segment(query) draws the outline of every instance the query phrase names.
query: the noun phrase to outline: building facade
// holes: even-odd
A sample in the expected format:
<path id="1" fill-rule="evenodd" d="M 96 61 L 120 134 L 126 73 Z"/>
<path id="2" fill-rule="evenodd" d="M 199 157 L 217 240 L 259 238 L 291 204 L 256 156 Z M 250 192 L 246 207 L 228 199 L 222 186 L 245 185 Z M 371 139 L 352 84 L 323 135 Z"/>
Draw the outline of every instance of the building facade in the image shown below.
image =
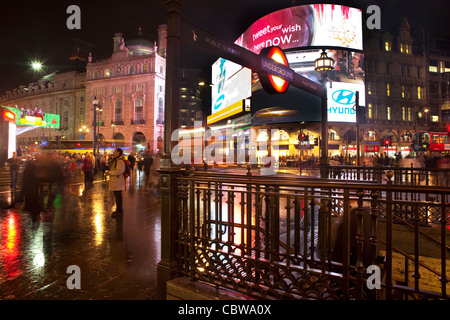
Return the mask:
<path id="1" fill-rule="evenodd" d="M 0 104 L 3 106 L 28 110 L 41 110 L 45 113 L 60 114 L 60 130 L 55 129 L 30 127 L 24 127 L 18 129 L 17 136 L 17 145 L 25 146 L 29 147 L 33 145 L 38 144 L 43 140 L 54 140 L 56 136 L 60 136 L 66 140 L 73 140 L 78 139 L 79 124 L 85 122 L 86 112 L 86 91 L 83 83 L 86 76 L 85 72 L 71 71 L 67 72 L 48 74 L 37 81 L 8 91 L 0 97 Z"/>
<path id="2" fill-rule="evenodd" d="M 91 102 L 96 98 L 102 110 L 96 113 L 96 121 L 99 128 L 99 135 L 100 147 L 106 141 L 114 140 L 114 145 L 123 147 L 126 153 L 136 152 L 148 148 L 155 152 L 161 147 L 157 142 L 162 140 L 164 126 L 165 64 L 165 46 L 166 26 L 162 24 L 158 30 L 158 43 L 152 43 L 143 37 L 141 29 L 136 37 L 126 40 L 121 33 L 115 34 L 112 56 L 108 59 L 100 61 L 94 61 L 90 55 L 86 70 L 86 95 L 90 109 L 86 117 L 85 125 L 93 128 L 94 120 L 94 109 Z M 93 130 L 85 136 L 89 140 L 93 140 Z"/>

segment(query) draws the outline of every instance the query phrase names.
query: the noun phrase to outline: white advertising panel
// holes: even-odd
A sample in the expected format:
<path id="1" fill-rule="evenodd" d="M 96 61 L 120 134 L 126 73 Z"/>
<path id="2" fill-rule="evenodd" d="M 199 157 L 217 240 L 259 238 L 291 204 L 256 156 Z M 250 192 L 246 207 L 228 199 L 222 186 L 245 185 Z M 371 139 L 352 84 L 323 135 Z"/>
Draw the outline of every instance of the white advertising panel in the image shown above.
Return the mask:
<path id="1" fill-rule="evenodd" d="M 220 57 L 212 66 L 212 80 L 213 84 L 212 89 L 212 105 L 211 116 L 238 102 L 251 96 L 251 79 L 252 77 L 251 70 L 240 65 Z"/>
<path id="2" fill-rule="evenodd" d="M 331 88 L 327 87 L 328 109 L 328 122 L 343 122 L 356 123 L 356 117 L 355 104 L 356 100 L 356 91 L 359 91 L 359 106 L 365 106 L 365 88 L 363 84 L 359 84 L 344 82 L 333 82 Z"/>

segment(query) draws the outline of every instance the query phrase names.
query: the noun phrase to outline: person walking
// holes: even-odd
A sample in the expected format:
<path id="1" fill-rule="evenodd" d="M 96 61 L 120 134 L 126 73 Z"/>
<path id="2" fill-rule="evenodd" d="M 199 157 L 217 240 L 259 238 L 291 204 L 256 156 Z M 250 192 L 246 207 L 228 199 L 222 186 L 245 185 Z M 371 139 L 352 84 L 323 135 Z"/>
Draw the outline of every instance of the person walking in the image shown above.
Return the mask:
<path id="1" fill-rule="evenodd" d="M 13 153 L 12 157 L 7 160 L 10 166 L 10 177 L 11 179 L 10 184 L 11 192 L 14 192 L 16 188 L 17 184 L 19 171 L 20 169 L 20 165 L 22 161 L 22 159 L 17 156 L 16 152 L 13 152 Z"/>
<path id="2" fill-rule="evenodd" d="M 146 179 L 144 189 L 146 189 L 151 187 L 151 183 L 150 174 L 151 168 L 153 164 L 153 159 L 152 155 L 148 149 L 145 154 L 143 159 L 143 163 L 144 171 Z"/>
<path id="3" fill-rule="evenodd" d="M 82 170 L 84 173 L 84 178 L 85 186 L 88 187 L 92 186 L 91 181 L 91 176 L 93 168 L 92 158 L 91 158 L 89 154 L 87 154 L 82 161 Z"/>
<path id="4" fill-rule="evenodd" d="M 125 178 L 123 174 L 125 171 L 125 162 L 123 158 L 123 150 L 120 148 L 116 148 L 114 151 L 111 163 L 108 170 L 105 172 L 110 176 L 109 181 L 109 190 L 113 191 L 116 203 L 116 210 L 112 213 L 111 217 L 119 217 L 123 215 L 122 190 L 126 189 L 125 188 Z"/>

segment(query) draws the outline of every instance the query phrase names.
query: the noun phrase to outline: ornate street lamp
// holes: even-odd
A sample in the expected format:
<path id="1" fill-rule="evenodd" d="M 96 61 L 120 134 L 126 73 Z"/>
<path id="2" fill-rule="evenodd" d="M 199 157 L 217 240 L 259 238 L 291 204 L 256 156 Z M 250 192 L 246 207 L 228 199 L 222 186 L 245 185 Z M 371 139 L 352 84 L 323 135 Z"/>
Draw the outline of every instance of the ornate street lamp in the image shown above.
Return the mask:
<path id="1" fill-rule="evenodd" d="M 88 132 L 89 134 L 89 129 L 84 125 L 79 129 L 80 135 L 81 133 L 83 137 L 83 141 L 85 138 L 85 136 Z"/>
<path id="2" fill-rule="evenodd" d="M 321 83 L 324 88 L 324 94 L 321 99 L 322 99 L 321 107 L 322 119 L 322 139 L 320 163 L 320 174 L 321 178 L 328 178 L 328 136 L 327 97 L 327 89 L 326 85 L 328 72 L 334 70 L 334 65 L 335 59 L 328 57 L 325 49 L 324 48 L 319 58 L 315 60 L 315 70 L 321 74 Z"/>

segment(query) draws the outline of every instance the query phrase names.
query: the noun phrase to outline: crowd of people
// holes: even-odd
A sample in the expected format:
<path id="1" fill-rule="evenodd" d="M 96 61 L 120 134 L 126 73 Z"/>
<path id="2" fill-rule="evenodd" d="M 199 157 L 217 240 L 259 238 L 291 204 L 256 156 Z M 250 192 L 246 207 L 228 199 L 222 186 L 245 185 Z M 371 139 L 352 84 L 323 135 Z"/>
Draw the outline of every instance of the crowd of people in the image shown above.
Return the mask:
<path id="1" fill-rule="evenodd" d="M 157 170 L 160 165 L 160 152 L 154 155 L 149 151 L 137 154 L 132 153 L 126 156 L 121 148 L 116 148 L 113 153 L 105 153 L 95 157 L 92 152 L 80 153 L 38 153 L 21 157 L 14 152 L 12 157 L 8 161 L 10 169 L 12 201 L 16 201 L 16 190 L 20 190 L 21 198 L 24 202 L 24 209 L 32 214 L 33 219 L 39 216 L 39 212 L 43 210 L 43 195 L 48 194 L 47 209 L 52 208 L 55 193 L 62 193 L 64 183 L 84 182 L 86 190 L 93 188 L 94 176 L 103 181 L 108 181 L 109 190 L 113 192 L 116 200 L 116 210 L 112 213 L 113 217 L 123 215 L 122 198 L 122 191 L 126 189 L 126 181 L 125 172 L 131 175 L 139 174 L 143 181 L 141 185 L 146 191 L 158 188 L 159 177 Z M 17 186 L 20 166 L 24 166 L 21 187 Z M 44 184 L 48 190 L 43 191 Z"/>

